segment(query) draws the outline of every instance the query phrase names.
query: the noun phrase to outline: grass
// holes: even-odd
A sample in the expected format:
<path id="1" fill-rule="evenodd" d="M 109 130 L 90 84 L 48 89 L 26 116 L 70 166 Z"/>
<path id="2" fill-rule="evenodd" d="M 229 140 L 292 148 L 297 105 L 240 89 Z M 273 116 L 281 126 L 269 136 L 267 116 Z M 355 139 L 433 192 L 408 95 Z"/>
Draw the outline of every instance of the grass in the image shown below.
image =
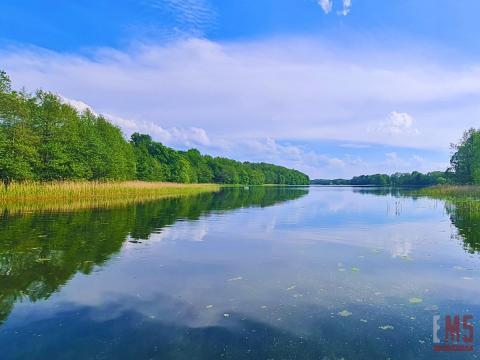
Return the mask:
<path id="1" fill-rule="evenodd" d="M 454 213 L 456 214 L 461 213 L 470 217 L 475 215 L 477 217 L 480 213 L 480 186 L 476 185 L 437 185 L 419 190 L 419 195 L 446 201 L 445 205 L 449 213 Z"/>
<path id="2" fill-rule="evenodd" d="M 125 205 L 168 197 L 173 197 L 193 195 L 201 193 L 218 191 L 220 187 L 214 184 L 185 184 L 135 181 L 119 182 L 84 182 L 58 182 L 40 183 L 36 182 L 12 183 L 8 188 L 2 187 L 0 191 L 0 207 L 16 212 L 32 211 L 39 210 L 68 211 L 78 209 L 108 207 Z"/>
<path id="3" fill-rule="evenodd" d="M 480 199 L 480 186 L 472 185 L 438 185 L 440 186 L 435 186 L 424 188 L 419 191 L 420 195 L 424 195 L 437 198 L 444 198 L 467 199 Z"/>

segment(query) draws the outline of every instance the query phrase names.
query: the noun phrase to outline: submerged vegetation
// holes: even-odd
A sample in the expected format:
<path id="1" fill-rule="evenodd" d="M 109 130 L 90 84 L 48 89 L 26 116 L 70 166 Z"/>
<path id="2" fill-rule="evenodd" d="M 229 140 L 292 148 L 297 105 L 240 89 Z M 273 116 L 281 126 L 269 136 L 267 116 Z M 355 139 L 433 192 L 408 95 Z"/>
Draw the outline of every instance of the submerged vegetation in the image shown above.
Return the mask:
<path id="1" fill-rule="evenodd" d="M 88 110 L 80 112 L 56 95 L 40 90 L 32 94 L 12 89 L 10 80 L 6 73 L 0 71 L 0 180 L 7 186 L 14 181 L 39 181 L 43 182 L 75 180 L 104 181 L 108 180 L 119 181 L 135 180 L 186 183 L 259 184 L 309 184 L 308 176 L 298 171 L 270 164 L 242 162 L 224 158 L 203 155 L 197 150 L 177 151 L 152 140 L 151 136 L 135 133 L 128 142 L 119 128 L 110 123 L 107 119 Z"/>
<path id="2" fill-rule="evenodd" d="M 34 182 L 12 183 L 7 187 L 0 187 L 0 206 L 11 211 L 20 211 L 45 210 L 66 211 L 78 209 L 106 207 L 124 205 L 167 197 L 193 195 L 201 193 L 219 191 L 219 185 L 211 184 L 184 184 L 149 182 L 134 181 L 118 182 L 106 182 L 85 181 L 81 182 L 54 182 L 42 183 Z"/>

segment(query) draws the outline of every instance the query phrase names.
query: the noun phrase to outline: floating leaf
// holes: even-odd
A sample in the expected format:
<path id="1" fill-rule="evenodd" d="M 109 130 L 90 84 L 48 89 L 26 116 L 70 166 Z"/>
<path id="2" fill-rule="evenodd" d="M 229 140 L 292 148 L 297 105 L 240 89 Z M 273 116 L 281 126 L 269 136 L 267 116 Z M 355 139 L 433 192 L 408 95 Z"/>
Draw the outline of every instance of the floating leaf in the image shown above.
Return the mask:
<path id="1" fill-rule="evenodd" d="M 394 330 L 394 327 L 391 325 L 382 325 L 384 326 L 379 326 L 379 329 L 384 330 Z"/>
<path id="2" fill-rule="evenodd" d="M 343 317 L 347 317 L 352 315 L 353 314 L 349 311 L 347 310 L 343 310 L 339 312 L 338 315 Z"/>
<path id="3" fill-rule="evenodd" d="M 356 267 L 352 267 L 351 270 L 353 272 L 359 272 L 360 270 L 360 269 Z"/>
<path id="4" fill-rule="evenodd" d="M 422 298 L 416 297 L 412 297 L 414 298 L 410 298 L 409 301 L 412 304 L 417 304 L 422 302 L 423 300 Z"/>

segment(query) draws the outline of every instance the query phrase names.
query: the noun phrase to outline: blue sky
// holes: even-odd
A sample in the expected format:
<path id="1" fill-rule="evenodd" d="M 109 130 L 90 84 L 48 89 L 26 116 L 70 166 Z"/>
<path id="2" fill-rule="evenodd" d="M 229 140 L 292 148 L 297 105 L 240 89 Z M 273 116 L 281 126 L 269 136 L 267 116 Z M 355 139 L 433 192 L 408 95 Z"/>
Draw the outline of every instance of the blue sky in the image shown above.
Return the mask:
<path id="1" fill-rule="evenodd" d="M 149 132 L 156 139 L 176 148 L 196 147 L 207 153 L 233 157 L 240 160 L 268 161 L 302 169 L 313 177 L 345 177 L 365 173 L 444 169 L 448 164 L 450 143 L 457 141 L 465 128 L 478 126 L 480 118 L 480 42 L 478 20 L 480 2 L 473 0 L 275 0 L 132 0 L 117 2 L 109 0 L 63 2 L 44 0 L 3 0 L 0 15 L 0 67 L 8 72 L 17 86 L 52 90 L 80 109 L 88 107 L 107 116 L 129 135 L 134 131 Z"/>

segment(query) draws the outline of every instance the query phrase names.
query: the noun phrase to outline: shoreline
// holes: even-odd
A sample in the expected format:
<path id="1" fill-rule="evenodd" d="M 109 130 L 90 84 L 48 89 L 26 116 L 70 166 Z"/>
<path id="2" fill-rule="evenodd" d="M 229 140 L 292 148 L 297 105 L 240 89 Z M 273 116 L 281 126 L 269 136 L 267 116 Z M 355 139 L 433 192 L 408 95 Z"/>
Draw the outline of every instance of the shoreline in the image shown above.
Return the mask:
<path id="1" fill-rule="evenodd" d="M 149 182 L 135 181 L 115 182 L 67 181 L 65 182 L 55 182 L 41 183 L 37 182 L 15 183 L 10 184 L 8 188 L 2 187 L 0 191 L 0 207 L 5 211 L 13 212 L 46 211 L 71 211 L 79 209 L 110 208 L 108 207 L 122 206 L 161 199 L 196 195 L 198 194 L 216 192 L 220 190 L 220 184 L 189 184 L 158 182 Z"/>
<path id="2" fill-rule="evenodd" d="M 424 188 L 419 191 L 421 195 L 431 196 L 437 198 L 453 198 L 457 199 L 464 198 L 476 199 L 480 199 L 480 185 L 438 185 Z"/>

